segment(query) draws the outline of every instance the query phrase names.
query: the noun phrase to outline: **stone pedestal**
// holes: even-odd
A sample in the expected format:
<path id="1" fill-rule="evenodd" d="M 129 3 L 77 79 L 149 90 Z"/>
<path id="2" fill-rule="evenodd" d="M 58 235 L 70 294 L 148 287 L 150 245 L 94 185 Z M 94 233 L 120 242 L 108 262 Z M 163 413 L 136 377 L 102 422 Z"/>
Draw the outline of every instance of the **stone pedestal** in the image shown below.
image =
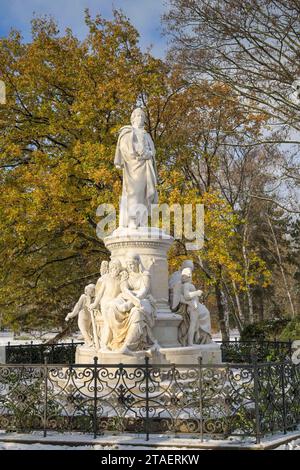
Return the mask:
<path id="1" fill-rule="evenodd" d="M 202 357 L 202 364 L 218 364 L 222 363 L 220 346 L 214 342 L 209 344 L 199 345 L 188 347 L 162 347 L 158 350 L 149 352 L 143 351 L 135 352 L 130 355 L 126 355 L 111 351 L 105 352 L 95 351 L 94 349 L 83 346 L 78 346 L 76 350 L 76 357 L 75 362 L 78 364 L 92 364 L 96 356 L 100 365 L 116 365 L 120 364 L 139 365 L 145 364 L 145 356 L 149 356 L 149 362 L 153 364 L 164 364 L 169 365 L 173 364 L 178 365 L 191 365 L 199 363 L 199 357 Z"/>
<path id="2" fill-rule="evenodd" d="M 112 235 L 104 239 L 105 245 L 111 253 L 111 259 L 119 259 L 124 266 L 126 258 L 131 255 L 135 254 L 139 255 L 143 265 L 146 270 L 150 271 L 151 277 L 151 293 L 157 302 L 158 310 L 161 312 L 165 311 L 168 312 L 170 311 L 168 303 L 169 294 L 168 289 L 168 267 L 167 254 L 169 249 L 174 241 L 174 238 L 157 228 L 149 227 L 141 227 L 137 229 L 121 228 L 114 231 Z"/>
<path id="3" fill-rule="evenodd" d="M 154 364 L 179 365 L 197 364 L 201 355 L 203 364 L 222 363 L 220 346 L 214 343 L 189 347 L 182 347 L 178 340 L 178 328 L 182 319 L 181 315 L 176 314 L 171 311 L 169 305 L 169 293 L 168 282 L 169 276 L 167 254 L 173 242 L 173 238 L 157 228 L 140 227 L 136 229 L 122 228 L 115 230 L 111 236 L 105 238 L 104 242 L 111 254 L 111 259 L 119 259 L 125 269 L 127 257 L 134 255 L 139 255 L 144 270 L 149 270 L 151 277 L 151 294 L 156 299 L 157 311 L 153 335 L 159 346 L 156 351 L 140 351 L 127 355 L 112 351 L 100 351 L 82 346 L 78 347 L 76 353 L 76 364 L 89 364 L 93 362 L 94 357 L 98 357 L 98 363 L 104 365 L 130 364 L 141 365 L 145 363 L 145 356 L 149 356 L 149 361 Z"/>
<path id="4" fill-rule="evenodd" d="M 151 278 L 151 294 L 156 299 L 157 309 L 157 317 L 154 329 L 154 335 L 161 347 L 173 347 L 180 346 L 178 340 L 178 326 L 182 317 L 171 312 L 168 301 L 169 299 L 168 278 L 169 279 L 167 254 L 174 240 L 170 235 L 168 235 L 160 229 L 152 227 L 141 227 L 136 229 L 124 228 L 120 228 L 114 231 L 112 235 L 104 239 L 105 245 L 111 253 L 111 259 L 119 259 L 125 268 L 126 258 L 131 255 L 139 254 L 143 267 L 150 272 Z"/>
<path id="5" fill-rule="evenodd" d="M 173 348 L 161 348 L 160 353 L 164 356 L 167 363 L 171 363 L 176 365 L 193 364 L 197 364 L 201 356 L 203 364 L 218 364 L 222 363 L 222 358 L 220 345 L 216 343 L 208 343 L 210 344 L 196 345 L 187 347 Z"/>
<path id="6" fill-rule="evenodd" d="M 170 311 L 168 312 L 158 310 L 154 328 L 153 331 L 154 336 L 157 340 L 159 345 L 162 347 L 180 347 L 178 339 L 178 327 L 182 319 L 181 315 L 178 315 Z"/>

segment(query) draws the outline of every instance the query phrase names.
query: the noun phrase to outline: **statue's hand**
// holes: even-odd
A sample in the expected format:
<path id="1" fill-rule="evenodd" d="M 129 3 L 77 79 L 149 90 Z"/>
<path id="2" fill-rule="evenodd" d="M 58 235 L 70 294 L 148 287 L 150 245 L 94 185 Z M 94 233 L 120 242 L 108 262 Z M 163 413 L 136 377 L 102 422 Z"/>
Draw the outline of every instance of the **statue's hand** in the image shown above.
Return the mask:
<path id="1" fill-rule="evenodd" d="M 145 152 L 143 156 L 145 160 L 150 160 L 152 157 L 152 153 L 148 152 Z"/>
<path id="2" fill-rule="evenodd" d="M 141 302 L 137 297 L 134 303 L 135 305 L 135 307 L 140 308 L 142 307 Z"/>
<path id="3" fill-rule="evenodd" d="M 65 317 L 65 321 L 68 322 L 70 320 L 71 316 L 70 317 L 71 314 L 70 313 L 66 315 L 68 316 Z"/>
<path id="4" fill-rule="evenodd" d="M 146 152 L 144 152 L 140 154 L 137 154 L 136 159 L 139 161 L 150 160 L 152 157 L 152 153 Z"/>
<path id="5" fill-rule="evenodd" d="M 90 304 L 90 309 L 92 310 L 97 308 L 97 306 L 95 302 Z"/>

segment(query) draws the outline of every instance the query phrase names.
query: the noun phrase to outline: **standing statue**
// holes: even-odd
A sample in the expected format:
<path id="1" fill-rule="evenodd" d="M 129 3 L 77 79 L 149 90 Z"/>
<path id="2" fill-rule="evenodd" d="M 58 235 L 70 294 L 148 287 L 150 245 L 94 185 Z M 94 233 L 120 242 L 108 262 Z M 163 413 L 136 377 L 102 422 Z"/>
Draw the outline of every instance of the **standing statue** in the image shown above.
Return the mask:
<path id="1" fill-rule="evenodd" d="M 82 294 L 75 306 L 72 312 L 68 313 L 64 320 L 68 322 L 72 318 L 78 316 L 78 326 L 81 333 L 85 341 L 85 345 L 89 347 L 93 346 L 93 332 L 92 331 L 93 321 L 91 309 L 91 305 L 94 299 L 95 293 L 95 284 L 90 284 L 85 287 L 84 294 Z"/>
<path id="2" fill-rule="evenodd" d="M 155 148 L 151 137 L 144 128 L 146 117 L 144 111 L 140 108 L 136 108 L 131 115 L 131 124 L 121 128 L 117 144 L 114 163 L 116 167 L 123 169 L 123 185 L 121 202 L 120 207 L 120 227 L 126 227 L 135 228 L 148 225 L 148 214 L 150 214 L 151 204 L 155 204 L 159 201 L 156 188 L 157 182 L 157 173 L 155 159 Z"/>
<path id="3" fill-rule="evenodd" d="M 172 301 L 172 307 L 173 311 L 177 311 L 182 315 L 183 319 L 179 326 L 179 342 L 184 346 L 192 346 L 196 344 L 204 344 L 212 342 L 211 335 L 211 327 L 210 314 L 207 308 L 199 300 L 203 293 L 201 290 L 197 290 L 192 281 L 192 267 L 184 267 L 181 272 L 180 280 L 175 283 L 177 276 L 173 277 L 172 287 L 171 291 Z"/>

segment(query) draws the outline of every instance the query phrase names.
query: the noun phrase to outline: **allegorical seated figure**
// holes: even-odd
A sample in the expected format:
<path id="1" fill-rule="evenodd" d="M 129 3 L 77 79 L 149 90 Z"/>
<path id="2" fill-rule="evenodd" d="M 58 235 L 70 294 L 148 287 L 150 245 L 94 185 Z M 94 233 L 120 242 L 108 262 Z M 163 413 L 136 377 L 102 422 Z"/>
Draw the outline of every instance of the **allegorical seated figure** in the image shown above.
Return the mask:
<path id="1" fill-rule="evenodd" d="M 117 298 L 121 291 L 121 285 L 120 274 L 122 270 L 122 266 L 120 260 L 114 259 L 109 262 L 108 268 L 108 272 L 101 276 L 97 283 L 97 291 L 95 300 L 91 306 L 91 308 L 100 311 L 101 319 L 101 326 L 100 345 L 102 350 L 108 349 L 107 345 L 109 344 L 112 338 L 112 332 L 110 328 L 109 321 L 110 310 L 109 308 L 110 302 Z"/>
<path id="2" fill-rule="evenodd" d="M 78 316 L 78 326 L 80 331 L 82 335 L 86 346 L 90 347 L 93 346 L 92 318 L 91 317 L 91 305 L 94 300 L 95 294 L 95 284 L 90 284 L 85 287 L 84 294 L 81 295 L 72 312 L 71 312 L 65 317 L 65 321 L 68 321 L 72 318 Z"/>
<path id="3" fill-rule="evenodd" d="M 98 293 L 101 288 L 101 284 L 102 284 L 105 278 L 109 271 L 109 263 L 107 260 L 103 260 L 101 263 L 100 270 L 100 276 L 97 281 L 95 288 L 95 295 L 97 296 Z"/>
<path id="4" fill-rule="evenodd" d="M 133 255 L 126 260 L 126 269 L 120 275 L 120 282 L 121 292 L 116 299 L 109 303 L 107 309 L 106 320 L 108 321 L 110 332 L 109 341 L 103 346 L 110 350 L 117 351 L 124 354 L 129 354 L 133 352 L 147 349 L 157 344 L 152 334 L 152 329 L 154 325 L 155 313 L 155 302 L 150 293 L 150 274 L 147 270 L 142 271 L 140 259 L 138 255 Z"/>
<path id="5" fill-rule="evenodd" d="M 192 281 L 192 268 L 184 268 L 181 272 L 181 279 L 173 285 L 172 302 L 172 309 L 177 311 L 182 315 L 183 319 L 179 326 L 179 342 L 184 346 L 192 346 L 196 344 L 204 344 L 212 342 L 211 335 L 211 327 L 210 314 L 207 308 L 199 300 L 203 293 L 201 290 L 197 290 Z"/>

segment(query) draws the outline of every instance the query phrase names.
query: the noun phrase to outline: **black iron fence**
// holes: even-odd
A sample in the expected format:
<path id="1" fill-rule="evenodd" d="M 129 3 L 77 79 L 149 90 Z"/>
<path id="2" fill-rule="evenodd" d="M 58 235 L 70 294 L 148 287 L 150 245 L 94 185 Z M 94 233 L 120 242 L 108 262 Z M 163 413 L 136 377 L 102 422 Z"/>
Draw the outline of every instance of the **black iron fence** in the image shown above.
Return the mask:
<path id="1" fill-rule="evenodd" d="M 252 362 L 252 357 L 254 354 L 259 362 L 278 361 L 284 361 L 290 359 L 292 352 L 292 342 L 268 341 L 235 341 L 216 341 L 221 345 L 222 359 L 223 362 L 241 363 L 247 363 Z M 11 364 L 42 364 L 46 355 L 49 364 L 69 364 L 75 362 L 75 357 L 76 347 L 84 343 L 71 341 L 70 343 L 62 343 L 49 345 L 43 344 L 33 344 L 33 343 L 22 345 L 11 345 L 9 342 L 6 348 L 6 363 Z"/>
<path id="2" fill-rule="evenodd" d="M 80 342 L 72 342 L 67 343 L 49 344 L 35 344 L 31 341 L 29 344 L 15 345 L 8 344 L 6 347 L 6 363 L 11 364 L 39 364 L 44 363 L 45 357 L 47 357 L 48 363 L 55 364 L 70 364 L 75 362 L 76 346 L 84 343 Z"/>
<path id="3" fill-rule="evenodd" d="M 67 432 L 78 431 L 92 433 L 96 436 L 108 432 L 144 433 L 147 439 L 153 433 L 177 434 L 198 436 L 201 441 L 206 436 L 214 438 L 225 438 L 231 435 L 253 437 L 258 443 L 263 436 L 280 431 L 285 432 L 295 429 L 300 422 L 300 367 L 288 362 L 276 362 L 260 363 L 255 360 L 250 364 L 226 364 L 206 365 L 201 363 L 188 366 L 152 365 L 146 357 L 143 365 L 101 365 L 95 360 L 94 364 L 80 365 L 5 365 L 0 366 L 0 430 L 28 432 L 35 430 L 43 430 L 45 437 L 48 430 Z"/>
<path id="4" fill-rule="evenodd" d="M 222 353 L 222 360 L 225 362 L 236 362 L 248 363 L 252 361 L 252 357 L 254 354 L 259 362 L 280 361 L 285 361 L 291 358 L 292 352 L 292 341 L 286 341 L 286 342 L 274 340 L 275 341 L 263 341 L 259 340 L 245 341 L 240 341 L 236 340 L 234 341 L 216 341 L 220 344 Z"/>

